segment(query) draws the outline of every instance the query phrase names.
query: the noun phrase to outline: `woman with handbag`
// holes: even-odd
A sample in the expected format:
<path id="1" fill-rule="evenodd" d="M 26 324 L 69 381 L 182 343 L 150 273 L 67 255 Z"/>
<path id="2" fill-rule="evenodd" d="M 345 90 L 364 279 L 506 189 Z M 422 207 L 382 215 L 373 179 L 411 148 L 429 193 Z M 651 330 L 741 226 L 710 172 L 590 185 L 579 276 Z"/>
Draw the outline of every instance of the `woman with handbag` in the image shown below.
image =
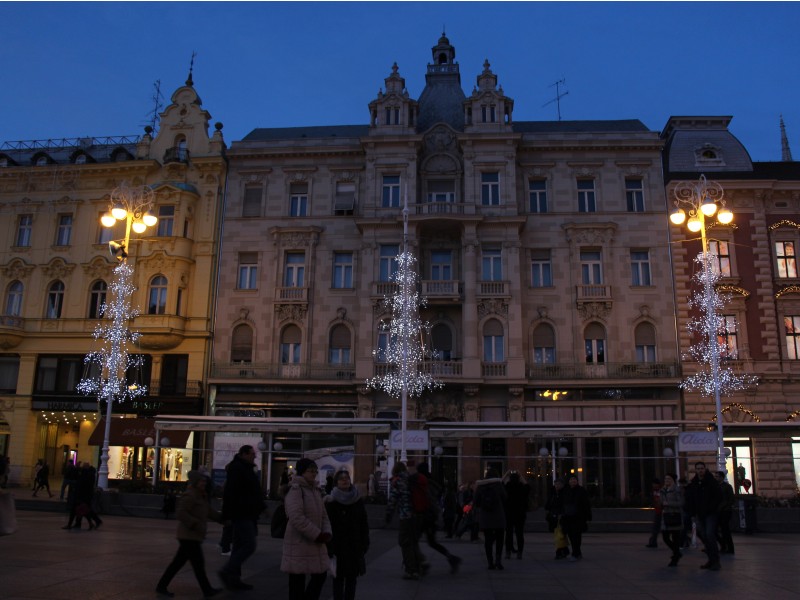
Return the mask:
<path id="1" fill-rule="evenodd" d="M 545 507 L 547 512 L 546 517 L 548 524 L 548 530 L 554 534 L 555 556 L 556 560 L 565 559 L 570 553 L 568 541 L 560 522 L 563 515 L 563 501 L 562 492 L 564 488 L 564 482 L 562 478 L 558 478 L 554 481 L 552 490 Z"/>
<path id="2" fill-rule="evenodd" d="M 683 494 L 681 488 L 676 484 L 677 476 L 673 474 L 667 474 L 664 479 L 664 483 L 661 491 L 662 519 L 662 538 L 665 543 L 672 551 L 669 567 L 675 567 L 682 556 L 680 551 L 681 539 L 683 531 Z"/>
<path id="3" fill-rule="evenodd" d="M 333 476 L 334 486 L 325 500 L 333 537 L 327 547 L 336 571 L 333 576 L 333 600 L 355 600 L 357 577 L 366 574 L 365 556 L 368 550 L 370 542 L 367 513 L 358 490 L 352 483 L 348 471 L 340 470 Z"/>

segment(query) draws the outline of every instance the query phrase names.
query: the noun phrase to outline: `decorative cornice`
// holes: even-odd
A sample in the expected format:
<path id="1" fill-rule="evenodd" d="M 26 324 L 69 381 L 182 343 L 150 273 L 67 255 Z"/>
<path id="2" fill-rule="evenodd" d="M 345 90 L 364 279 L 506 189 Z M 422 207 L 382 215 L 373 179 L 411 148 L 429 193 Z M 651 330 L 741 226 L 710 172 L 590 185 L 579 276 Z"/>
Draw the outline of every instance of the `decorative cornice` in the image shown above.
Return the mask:
<path id="1" fill-rule="evenodd" d="M 15 259 L 7 266 L 1 268 L 3 274 L 8 278 L 12 280 L 17 280 L 26 278 L 31 274 L 35 267 L 32 265 L 27 265 L 21 260 Z"/>
<path id="2" fill-rule="evenodd" d="M 49 277 L 61 279 L 72 273 L 76 265 L 74 264 L 69 264 L 60 259 L 55 259 L 48 265 L 42 267 L 43 273 Z"/>
<path id="3" fill-rule="evenodd" d="M 800 224 L 790 220 L 785 219 L 780 221 L 769 226 L 768 230 L 773 231 L 782 227 L 792 227 L 800 230 Z"/>

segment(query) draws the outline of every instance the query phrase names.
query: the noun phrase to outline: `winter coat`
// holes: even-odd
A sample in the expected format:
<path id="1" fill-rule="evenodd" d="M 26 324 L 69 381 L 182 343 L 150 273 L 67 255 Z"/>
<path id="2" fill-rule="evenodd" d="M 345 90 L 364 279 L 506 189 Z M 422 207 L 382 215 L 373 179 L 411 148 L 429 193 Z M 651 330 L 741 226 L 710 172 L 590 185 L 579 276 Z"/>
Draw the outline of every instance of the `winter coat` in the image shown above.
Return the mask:
<path id="1" fill-rule="evenodd" d="M 390 491 L 389 498 L 386 510 L 386 519 L 389 520 L 396 508 L 400 520 L 405 520 L 413 518 L 413 511 L 408 473 L 404 471 L 393 477 L 390 483 Z"/>
<path id="2" fill-rule="evenodd" d="M 260 514 L 265 508 L 264 496 L 260 481 L 255 473 L 252 464 L 236 456 L 226 467 L 227 474 L 223 494 L 223 517 L 227 520 L 241 520 L 248 519 L 257 520 Z"/>
<path id="3" fill-rule="evenodd" d="M 366 573 L 365 556 L 370 544 L 369 531 L 367 515 L 363 502 L 359 495 L 357 488 L 351 487 L 350 491 L 342 491 L 335 487 L 325 499 L 327 511 L 331 526 L 333 538 L 328 545 L 328 552 L 337 558 L 337 577 L 362 575 Z"/>
<path id="4" fill-rule="evenodd" d="M 679 486 L 675 485 L 670 488 L 664 487 L 660 490 L 660 502 L 662 509 L 662 515 L 666 514 L 677 514 L 682 516 L 684 504 L 683 491 Z M 662 516 L 662 529 L 666 531 L 682 531 L 683 527 L 682 523 L 668 526 Z"/>
<path id="5" fill-rule="evenodd" d="M 563 510 L 562 523 L 566 521 L 571 522 L 575 522 L 584 527 L 587 522 L 592 520 L 591 506 L 588 494 L 585 488 L 579 485 L 573 487 L 566 485 L 562 491 L 561 496 L 563 504 Z"/>
<path id="6" fill-rule="evenodd" d="M 505 484 L 505 488 L 508 499 L 507 502 L 507 517 L 511 523 L 520 519 L 524 520 L 527 516 L 530 491 L 530 486 L 518 480 L 516 481 L 509 481 Z"/>
<path id="7" fill-rule="evenodd" d="M 687 511 L 690 516 L 696 516 L 702 519 L 710 515 L 718 514 L 722 501 L 722 494 L 719 484 L 714 476 L 707 470 L 702 480 L 696 474 L 687 487 L 686 494 L 686 505 Z"/>
<path id="8" fill-rule="evenodd" d="M 189 486 L 179 501 L 176 513 L 178 524 L 176 538 L 180 540 L 203 541 L 206 535 L 208 518 L 217 521 L 221 521 L 221 515 L 210 507 L 206 494 L 195 487 Z"/>
<path id="9" fill-rule="evenodd" d="M 319 574 L 327 571 L 329 564 L 328 550 L 325 543 L 315 541 L 321 533 L 331 534 L 331 526 L 320 491 L 302 476 L 297 475 L 292 478 L 284 503 L 288 521 L 283 544 L 283 551 L 281 563 L 281 571 L 296 574 Z"/>
<path id="10" fill-rule="evenodd" d="M 550 494 L 546 502 L 545 508 L 547 512 L 546 517 L 549 531 L 553 532 L 559 524 L 559 518 L 564 514 L 563 499 L 563 488 L 559 491 L 554 487 L 551 488 Z"/>
<path id="11" fill-rule="evenodd" d="M 500 478 L 490 478 L 477 481 L 475 493 L 473 501 L 475 507 L 479 508 L 478 515 L 478 522 L 480 530 L 493 529 L 506 529 L 506 518 L 504 505 L 507 497 L 505 488 Z M 493 506 L 490 507 L 486 506 L 487 489 L 491 487 L 494 498 Z"/>

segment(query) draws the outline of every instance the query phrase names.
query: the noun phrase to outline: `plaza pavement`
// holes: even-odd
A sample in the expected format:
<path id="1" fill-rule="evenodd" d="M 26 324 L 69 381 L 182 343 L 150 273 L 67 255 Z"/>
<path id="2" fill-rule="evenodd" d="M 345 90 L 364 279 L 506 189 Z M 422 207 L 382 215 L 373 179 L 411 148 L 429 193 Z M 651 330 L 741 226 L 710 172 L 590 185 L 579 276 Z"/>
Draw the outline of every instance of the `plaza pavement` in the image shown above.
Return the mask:
<path id="1" fill-rule="evenodd" d="M 723 598 L 727 600 L 800 598 L 800 539 L 797 534 L 736 535 L 736 557 L 724 556 L 720 573 L 698 569 L 705 557 L 699 550 L 688 550 L 678 568 L 668 568 L 668 551 L 661 543 L 657 550 L 644 548 L 647 535 L 624 533 L 587 533 L 584 539 L 584 559 L 578 562 L 554 561 L 550 534 L 527 533 L 524 558 L 506 560 L 504 572 L 487 570 L 481 543 L 443 539 L 450 550 L 464 559 L 461 571 L 451 576 L 444 558 L 421 545 L 432 564 L 431 572 L 421 581 L 406 581 L 401 578 L 401 555 L 396 543 L 397 529 L 373 529 L 366 575 L 358 580 L 358 600 L 520 600 L 529 598 L 611 600 Z M 18 532 L 0 538 L 0 597 L 4 600 L 40 599 L 45 600 L 156 599 L 155 583 L 176 550 L 175 520 L 106 516 L 99 530 L 61 530 L 67 518 L 59 513 L 17 510 Z M 252 592 L 223 592 L 217 598 L 243 600 L 288 599 L 288 577 L 279 571 L 281 540 L 270 539 L 268 526 L 260 525 L 257 553 L 246 562 L 243 580 L 256 586 Z M 211 584 L 220 585 L 216 573 L 225 560 L 216 544 L 222 527 L 212 523 L 204 548 Z M 179 600 L 202 598 L 188 563 L 169 586 Z M 326 583 L 323 600 L 331 599 L 330 583 Z"/>

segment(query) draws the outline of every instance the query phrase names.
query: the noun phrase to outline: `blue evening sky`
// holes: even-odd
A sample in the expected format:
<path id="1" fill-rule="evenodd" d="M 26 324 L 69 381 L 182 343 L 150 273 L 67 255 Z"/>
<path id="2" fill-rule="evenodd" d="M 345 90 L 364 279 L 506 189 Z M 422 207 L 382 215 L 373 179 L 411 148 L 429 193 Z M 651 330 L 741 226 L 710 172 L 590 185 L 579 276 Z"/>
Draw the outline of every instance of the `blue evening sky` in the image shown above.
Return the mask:
<path id="1" fill-rule="evenodd" d="M 368 123 L 368 103 L 375 97 L 396 60 L 412 97 L 417 98 L 423 89 L 426 66 L 443 27 L 455 49 L 466 94 L 470 92 L 487 57 L 506 94 L 515 100 L 515 120 L 556 120 L 556 104 L 543 105 L 556 96 L 551 84 L 564 77 L 569 94 L 562 99 L 561 110 L 564 120 L 637 118 L 659 132 L 671 115 L 733 115 L 730 128 L 756 160 L 780 160 L 779 114 L 783 114 L 795 159 L 800 159 L 800 4 L 756 2 L 666 3 L 413 2 L 169 3 L 37 3 L 0 2 L 0 33 L 6 57 L 0 70 L 0 141 L 140 134 L 152 108 L 153 83 L 160 79 L 165 100 L 185 81 L 192 51 L 196 51 L 194 84 L 213 120 L 223 122 L 226 142 L 238 141 L 254 128 Z"/>

